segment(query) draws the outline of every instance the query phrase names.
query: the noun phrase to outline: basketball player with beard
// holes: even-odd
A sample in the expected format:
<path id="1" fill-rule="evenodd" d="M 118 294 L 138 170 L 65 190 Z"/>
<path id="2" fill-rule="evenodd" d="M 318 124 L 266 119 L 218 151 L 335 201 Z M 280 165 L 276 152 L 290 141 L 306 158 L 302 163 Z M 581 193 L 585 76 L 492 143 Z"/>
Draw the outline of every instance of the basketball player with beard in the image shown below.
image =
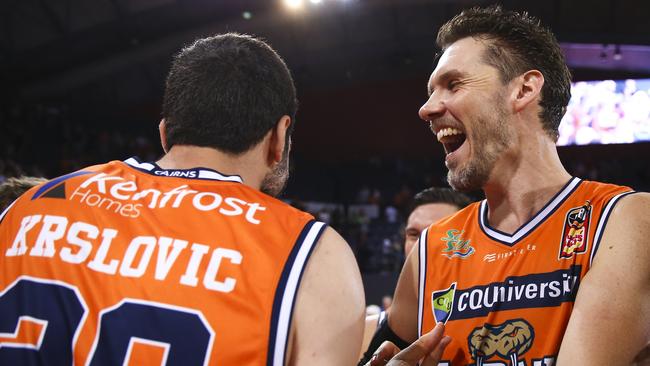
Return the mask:
<path id="1" fill-rule="evenodd" d="M 449 183 L 457 191 L 483 190 L 486 198 L 423 230 L 418 249 L 411 252 L 400 276 L 386 329 L 378 333 L 401 347 L 438 328 L 438 334 L 427 350 L 445 351 L 430 364 L 449 365 L 578 365 L 629 365 L 650 338 L 650 195 L 625 187 L 573 178 L 563 167 L 557 153 L 558 126 L 570 98 L 570 74 L 558 44 L 551 32 L 530 15 L 490 7 L 465 10 L 441 27 L 436 41 L 443 51 L 428 82 L 428 99 L 419 112 L 445 149 Z M 370 365 L 384 365 L 396 351 L 395 346 L 381 348 Z M 582 228 L 579 236 L 569 230 L 576 221 Z M 389 361 L 388 365 L 416 364 L 417 358 L 411 363 Z M 442 323 L 446 336 L 441 338 Z"/>
<path id="2" fill-rule="evenodd" d="M 166 82 L 160 136 L 165 155 L 157 162 L 144 162 L 134 158 L 93 166 L 55 179 L 26 193 L 0 219 L 0 365 L 109 365 L 144 364 L 189 365 L 352 365 L 357 358 L 363 329 L 365 303 L 359 270 L 349 246 L 334 230 L 273 197 L 282 191 L 288 176 L 289 154 L 297 107 L 295 86 L 283 59 L 265 43 L 247 35 L 225 34 L 198 40 L 175 56 Z"/>

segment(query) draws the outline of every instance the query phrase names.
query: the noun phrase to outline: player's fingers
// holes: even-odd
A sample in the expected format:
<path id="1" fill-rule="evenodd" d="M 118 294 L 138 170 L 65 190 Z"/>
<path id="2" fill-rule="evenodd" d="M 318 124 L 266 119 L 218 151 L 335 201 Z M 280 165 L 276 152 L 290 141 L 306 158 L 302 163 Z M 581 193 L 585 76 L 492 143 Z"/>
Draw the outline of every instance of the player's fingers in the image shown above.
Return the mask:
<path id="1" fill-rule="evenodd" d="M 422 359 L 434 351 L 441 341 L 443 337 L 444 330 L 444 326 L 442 323 L 438 323 L 434 328 L 434 329 L 421 337 L 408 347 L 402 351 L 398 353 L 388 365 L 389 366 L 406 366 L 415 365 Z"/>
<path id="2" fill-rule="evenodd" d="M 387 364 L 389 360 L 395 356 L 400 350 L 398 347 L 391 342 L 387 341 L 384 341 L 377 350 L 376 350 L 371 359 L 365 366 L 383 366 Z"/>
<path id="3" fill-rule="evenodd" d="M 443 353 L 448 344 L 451 342 L 451 337 L 447 336 L 444 336 L 436 347 L 423 361 L 420 365 L 423 366 L 437 366 L 439 363 Z"/>

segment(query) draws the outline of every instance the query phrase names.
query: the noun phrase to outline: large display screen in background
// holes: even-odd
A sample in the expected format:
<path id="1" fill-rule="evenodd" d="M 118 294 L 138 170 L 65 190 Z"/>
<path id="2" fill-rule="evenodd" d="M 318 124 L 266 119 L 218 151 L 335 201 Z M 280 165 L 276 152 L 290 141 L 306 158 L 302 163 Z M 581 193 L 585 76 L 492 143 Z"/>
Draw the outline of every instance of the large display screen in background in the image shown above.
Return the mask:
<path id="1" fill-rule="evenodd" d="M 582 81 L 571 84 L 571 97 L 567 111 L 561 122 L 559 130 L 560 136 L 557 144 L 561 146 L 570 145 L 629 143 L 644 141 L 650 141 L 650 79 L 622 80 Z"/>

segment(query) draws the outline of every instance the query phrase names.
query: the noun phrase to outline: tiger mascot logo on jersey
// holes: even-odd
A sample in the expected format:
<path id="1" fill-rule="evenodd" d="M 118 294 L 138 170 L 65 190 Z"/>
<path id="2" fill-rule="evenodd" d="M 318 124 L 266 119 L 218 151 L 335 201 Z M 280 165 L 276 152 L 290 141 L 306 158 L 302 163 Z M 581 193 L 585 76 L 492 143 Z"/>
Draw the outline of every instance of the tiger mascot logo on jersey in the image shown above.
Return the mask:
<path id="1" fill-rule="evenodd" d="M 572 208 L 567 212 L 562 235 L 558 259 L 565 259 L 572 258 L 576 254 L 581 254 L 586 252 L 587 246 L 589 227 L 592 208 L 590 201 L 587 200 L 583 206 Z"/>

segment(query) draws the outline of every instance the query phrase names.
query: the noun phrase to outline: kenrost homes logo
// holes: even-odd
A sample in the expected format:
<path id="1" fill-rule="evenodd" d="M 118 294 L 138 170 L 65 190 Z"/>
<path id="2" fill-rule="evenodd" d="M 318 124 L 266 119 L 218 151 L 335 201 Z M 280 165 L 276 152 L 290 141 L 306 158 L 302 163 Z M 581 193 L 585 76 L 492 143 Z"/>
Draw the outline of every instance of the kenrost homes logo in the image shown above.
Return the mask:
<path id="1" fill-rule="evenodd" d="M 165 208 L 178 208 L 182 205 L 190 205 L 199 211 L 213 211 L 226 216 L 244 216 L 247 221 L 253 224 L 260 224 L 259 213 L 267 209 L 258 203 L 246 201 L 236 197 L 225 197 L 215 192 L 201 192 L 191 189 L 186 185 L 180 185 L 174 188 L 163 191 L 154 188 L 140 189 L 135 181 L 128 180 L 122 177 L 109 175 L 105 173 L 100 173 L 90 177 L 74 190 L 69 199 L 91 206 L 108 210 L 125 217 L 135 218 L 140 216 L 142 207 L 146 206 L 150 209 Z"/>

